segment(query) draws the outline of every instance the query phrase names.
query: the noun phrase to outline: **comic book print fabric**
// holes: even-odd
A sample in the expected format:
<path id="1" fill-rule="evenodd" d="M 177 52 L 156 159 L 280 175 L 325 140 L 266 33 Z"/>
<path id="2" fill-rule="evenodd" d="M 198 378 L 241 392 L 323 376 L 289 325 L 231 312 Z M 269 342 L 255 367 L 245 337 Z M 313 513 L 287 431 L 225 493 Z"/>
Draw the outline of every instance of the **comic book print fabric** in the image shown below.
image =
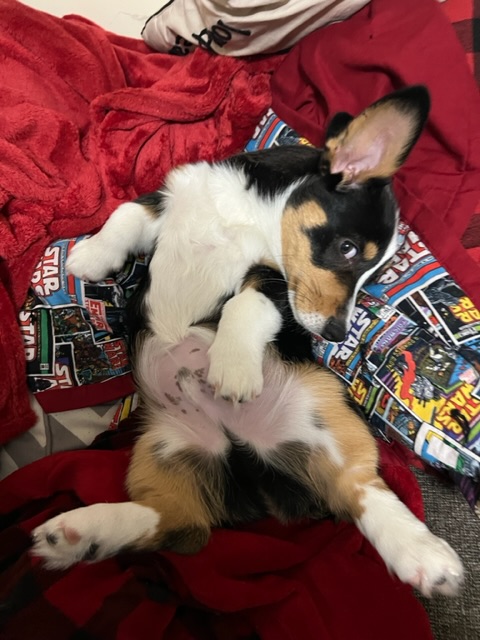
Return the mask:
<path id="1" fill-rule="evenodd" d="M 71 248 L 85 236 L 74 239 L 60 240 L 48 247 L 35 270 L 27 299 L 19 315 L 19 321 L 24 341 L 27 364 L 27 379 L 31 390 L 36 393 L 56 389 L 68 389 L 79 386 L 101 383 L 131 372 L 126 341 L 125 304 L 146 269 L 146 260 L 140 257 L 127 263 L 121 273 L 100 283 L 84 282 L 66 273 L 65 263 Z"/>
<path id="2" fill-rule="evenodd" d="M 339 375 L 349 386 L 351 394 L 363 409 L 370 422 L 384 438 L 398 440 L 416 452 L 423 460 L 436 467 L 448 470 L 458 482 L 473 509 L 480 498 L 480 312 L 408 225 L 400 223 L 396 256 L 361 290 L 346 340 L 338 345 L 319 338 L 314 340 L 313 347 L 317 360 Z M 262 120 L 247 147 L 248 151 L 294 143 L 308 144 L 270 110 Z"/>

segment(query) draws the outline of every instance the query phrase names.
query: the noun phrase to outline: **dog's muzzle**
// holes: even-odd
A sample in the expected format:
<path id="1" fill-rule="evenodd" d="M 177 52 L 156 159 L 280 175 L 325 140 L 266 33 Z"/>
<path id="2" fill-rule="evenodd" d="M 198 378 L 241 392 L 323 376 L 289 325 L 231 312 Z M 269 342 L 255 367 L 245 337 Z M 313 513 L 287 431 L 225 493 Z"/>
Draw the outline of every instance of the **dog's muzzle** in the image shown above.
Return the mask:
<path id="1" fill-rule="evenodd" d="M 345 322 L 332 317 L 328 319 L 328 320 L 320 333 L 321 337 L 330 342 L 340 343 L 344 341 L 346 337 L 347 331 Z"/>

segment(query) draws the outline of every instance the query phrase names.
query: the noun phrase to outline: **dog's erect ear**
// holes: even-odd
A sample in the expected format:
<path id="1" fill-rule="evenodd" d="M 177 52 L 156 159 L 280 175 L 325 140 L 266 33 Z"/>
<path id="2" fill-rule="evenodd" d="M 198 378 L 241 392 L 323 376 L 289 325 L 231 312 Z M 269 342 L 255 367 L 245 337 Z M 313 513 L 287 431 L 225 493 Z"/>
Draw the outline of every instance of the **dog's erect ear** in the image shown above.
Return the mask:
<path id="1" fill-rule="evenodd" d="M 353 119 L 354 119 L 352 115 L 346 112 L 338 112 L 332 119 L 329 124 L 327 129 L 326 136 L 326 141 L 336 138 L 342 134 L 346 129 Z"/>
<path id="2" fill-rule="evenodd" d="M 341 174 L 342 178 L 339 186 L 356 185 L 361 184 L 372 178 L 386 179 L 391 177 L 405 160 L 420 135 L 429 113 L 430 101 L 428 90 L 423 86 L 418 85 L 407 88 L 388 95 L 376 102 L 354 119 L 346 113 L 337 114 L 329 127 L 325 147 L 325 159 L 329 161 L 331 174 Z"/>

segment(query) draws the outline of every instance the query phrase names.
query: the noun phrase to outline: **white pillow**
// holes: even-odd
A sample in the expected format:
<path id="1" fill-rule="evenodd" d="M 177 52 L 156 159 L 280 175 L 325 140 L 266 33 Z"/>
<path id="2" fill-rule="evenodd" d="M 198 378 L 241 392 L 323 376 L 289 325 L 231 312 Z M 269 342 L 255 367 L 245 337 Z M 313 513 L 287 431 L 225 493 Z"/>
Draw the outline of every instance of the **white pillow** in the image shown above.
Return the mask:
<path id="1" fill-rule="evenodd" d="M 170 0 L 149 18 L 142 32 L 142 36 L 148 45 L 161 52 L 168 52 L 179 55 L 188 55 L 197 45 L 219 54 L 237 56 L 278 52 L 289 48 L 307 34 L 322 26 L 335 21 L 344 20 L 367 4 L 369 0 L 266 0 L 255 2 L 247 0 Z"/>

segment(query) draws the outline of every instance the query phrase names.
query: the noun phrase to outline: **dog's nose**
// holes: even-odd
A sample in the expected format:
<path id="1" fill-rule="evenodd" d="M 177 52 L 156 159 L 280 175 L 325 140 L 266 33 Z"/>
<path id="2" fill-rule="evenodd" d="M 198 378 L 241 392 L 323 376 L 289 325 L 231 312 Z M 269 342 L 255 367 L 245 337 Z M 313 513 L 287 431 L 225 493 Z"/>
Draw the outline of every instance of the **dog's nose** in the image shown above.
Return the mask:
<path id="1" fill-rule="evenodd" d="M 330 318 L 325 325 L 323 329 L 320 334 L 323 338 L 330 342 L 341 342 L 345 340 L 346 334 L 346 328 L 345 323 L 335 318 Z"/>

